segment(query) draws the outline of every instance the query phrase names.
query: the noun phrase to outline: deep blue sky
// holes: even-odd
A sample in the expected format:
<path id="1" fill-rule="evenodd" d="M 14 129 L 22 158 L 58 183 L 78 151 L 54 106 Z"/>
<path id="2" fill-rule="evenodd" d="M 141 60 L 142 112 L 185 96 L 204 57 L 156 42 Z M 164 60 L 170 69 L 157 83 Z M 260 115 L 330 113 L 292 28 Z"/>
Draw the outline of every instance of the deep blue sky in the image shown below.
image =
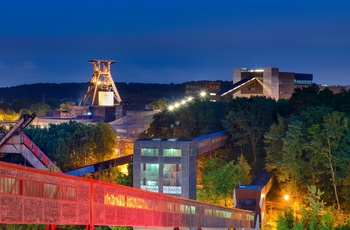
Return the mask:
<path id="1" fill-rule="evenodd" d="M 244 67 L 251 68 L 276 67 L 285 72 L 313 73 L 315 83 L 350 85 L 350 0 L 295 0 L 291 1 L 269 0 L 186 1 L 126 0 L 95 1 L 89 0 L 12 0 L 2 2 L 0 12 L 0 87 L 37 83 L 88 82 L 92 74 L 92 65 L 88 63 L 88 59 L 110 59 L 118 62 L 112 66 L 112 78 L 118 82 L 180 83 L 194 80 L 232 80 L 233 68 Z"/>

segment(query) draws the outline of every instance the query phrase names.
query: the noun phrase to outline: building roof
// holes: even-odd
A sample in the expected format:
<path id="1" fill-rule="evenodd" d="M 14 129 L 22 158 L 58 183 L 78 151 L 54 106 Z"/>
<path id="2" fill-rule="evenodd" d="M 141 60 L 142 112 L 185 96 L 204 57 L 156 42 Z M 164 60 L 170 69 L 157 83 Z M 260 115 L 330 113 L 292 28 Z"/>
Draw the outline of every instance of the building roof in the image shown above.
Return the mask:
<path id="1" fill-rule="evenodd" d="M 246 83 L 251 80 L 255 78 L 255 76 L 251 76 L 247 77 L 235 83 L 229 88 L 223 89 L 218 92 L 218 95 L 222 96 L 228 93 L 229 93 L 234 90 L 238 89 Z"/>
<path id="2" fill-rule="evenodd" d="M 271 178 L 273 174 L 272 172 L 268 172 L 268 171 L 264 169 L 259 172 L 259 173 L 251 183 L 250 185 L 257 186 L 265 186 Z"/>
<path id="3" fill-rule="evenodd" d="M 209 134 L 194 138 L 194 140 L 199 141 L 200 141 L 211 138 L 218 136 L 220 136 L 228 133 L 228 131 L 226 130 L 222 130 L 224 131 L 221 131 Z"/>

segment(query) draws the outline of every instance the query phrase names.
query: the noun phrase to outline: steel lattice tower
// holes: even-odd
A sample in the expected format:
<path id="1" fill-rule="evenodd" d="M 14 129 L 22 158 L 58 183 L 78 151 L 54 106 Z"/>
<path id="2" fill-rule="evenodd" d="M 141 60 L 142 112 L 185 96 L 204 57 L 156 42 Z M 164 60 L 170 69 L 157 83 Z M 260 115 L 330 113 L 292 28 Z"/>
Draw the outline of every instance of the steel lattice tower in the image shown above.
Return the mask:
<path id="1" fill-rule="evenodd" d="M 98 93 L 101 92 L 113 92 L 114 94 L 114 99 L 119 103 L 121 102 L 121 98 L 113 80 L 111 74 L 110 70 L 111 64 L 115 63 L 115 61 L 107 60 L 89 60 L 89 62 L 93 64 L 93 74 L 85 94 L 82 100 L 80 105 L 98 105 Z"/>

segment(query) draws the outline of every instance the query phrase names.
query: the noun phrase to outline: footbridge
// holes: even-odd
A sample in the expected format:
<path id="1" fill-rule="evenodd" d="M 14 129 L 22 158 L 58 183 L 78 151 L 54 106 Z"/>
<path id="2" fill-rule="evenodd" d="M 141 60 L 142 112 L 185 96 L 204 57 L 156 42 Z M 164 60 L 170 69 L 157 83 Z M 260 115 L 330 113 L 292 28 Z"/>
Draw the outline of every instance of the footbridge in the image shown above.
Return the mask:
<path id="1" fill-rule="evenodd" d="M 65 173 L 69 175 L 80 176 L 86 175 L 86 174 L 98 172 L 100 170 L 109 169 L 107 168 L 112 167 L 128 164 L 131 162 L 132 162 L 133 156 L 133 154 L 129 154 L 131 155 L 120 156 L 122 157 L 115 158 L 101 162 L 81 167 L 65 172 Z"/>
<path id="2" fill-rule="evenodd" d="M 88 229 L 93 229 L 93 226 L 138 226 L 143 228 L 154 227 L 161 229 L 172 229 L 176 226 L 180 228 L 191 228 L 202 227 L 202 229 L 211 228 L 221 228 L 250 229 L 255 227 L 255 212 L 232 208 L 227 208 L 199 202 L 192 200 L 171 196 L 89 179 L 77 177 L 60 173 L 7 163 L 0 161 L 0 223 L 11 224 L 41 224 L 50 225 L 52 230 L 57 225 L 86 225 Z"/>

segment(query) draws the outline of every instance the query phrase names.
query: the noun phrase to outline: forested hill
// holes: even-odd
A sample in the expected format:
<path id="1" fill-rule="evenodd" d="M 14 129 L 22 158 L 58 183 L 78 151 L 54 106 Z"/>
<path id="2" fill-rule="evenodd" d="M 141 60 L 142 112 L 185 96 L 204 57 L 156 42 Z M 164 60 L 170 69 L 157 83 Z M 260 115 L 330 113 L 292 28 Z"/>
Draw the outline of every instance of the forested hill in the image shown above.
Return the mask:
<path id="1" fill-rule="evenodd" d="M 20 109 L 25 108 L 32 104 L 39 103 L 44 103 L 49 104 L 51 108 L 58 108 L 60 104 L 69 101 L 73 101 L 78 104 L 82 99 L 85 92 L 88 86 L 88 82 L 84 83 L 63 83 L 59 84 L 51 83 L 42 83 L 21 85 L 17 86 L 0 88 L 0 107 L 6 109 L 8 108 L 18 112 Z M 135 104 L 142 103 L 149 103 L 156 99 L 164 97 L 168 99 L 175 99 L 182 98 L 185 92 L 185 84 L 167 84 L 145 83 L 129 83 L 117 82 L 116 86 L 120 94 L 123 101 L 127 102 L 131 102 Z"/>

